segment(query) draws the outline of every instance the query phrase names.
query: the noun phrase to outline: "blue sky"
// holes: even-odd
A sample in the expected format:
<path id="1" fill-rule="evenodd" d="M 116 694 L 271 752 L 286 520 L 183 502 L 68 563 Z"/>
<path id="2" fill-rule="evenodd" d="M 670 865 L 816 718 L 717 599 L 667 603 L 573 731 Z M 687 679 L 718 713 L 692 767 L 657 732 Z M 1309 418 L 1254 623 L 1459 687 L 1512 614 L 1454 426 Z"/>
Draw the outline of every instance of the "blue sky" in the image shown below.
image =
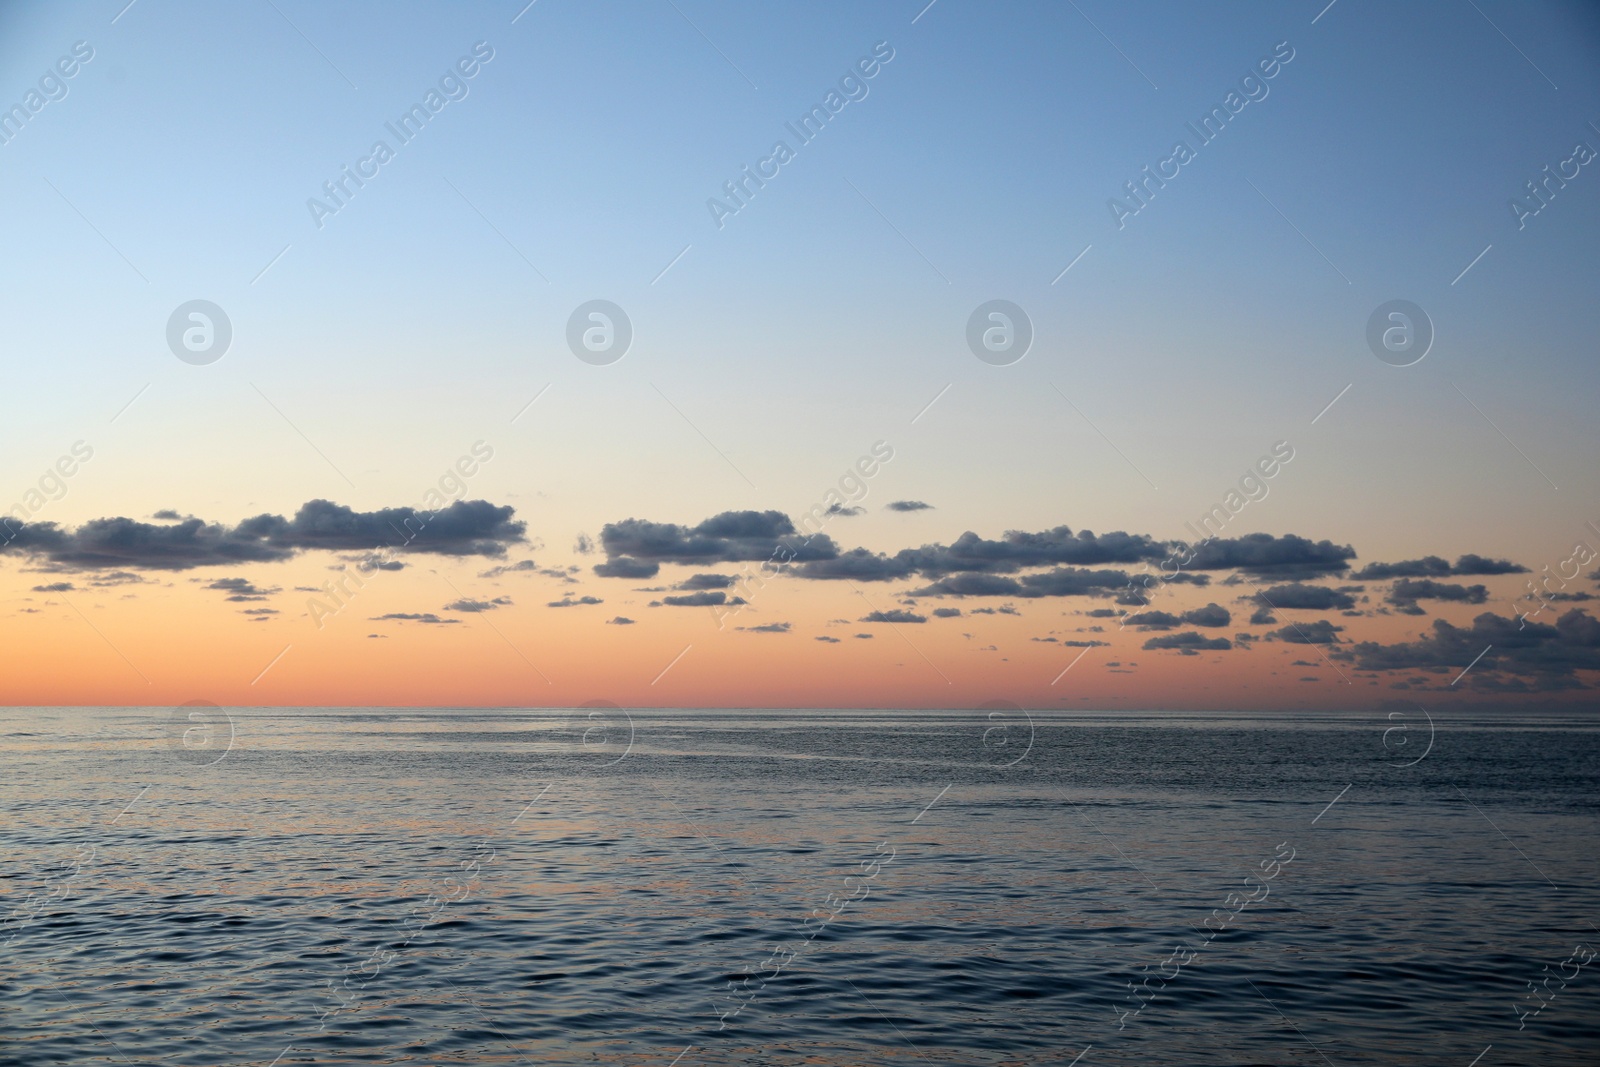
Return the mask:
<path id="1" fill-rule="evenodd" d="M 802 510 L 878 438 L 901 450 L 881 491 L 938 503 L 914 528 L 872 518 L 853 539 L 891 553 L 910 541 L 1060 524 L 1176 536 L 1276 440 L 1294 441 L 1300 458 L 1255 522 L 1359 544 L 1364 558 L 1479 552 L 1558 560 L 1595 509 L 1595 263 L 1600 175 L 1590 163 L 1521 231 L 1506 202 L 1581 140 L 1600 147 L 1596 17 L 1575 5 L 1454 2 L 1406 4 L 915 3 L 767 5 L 698 2 L 322 5 L 283 1 L 233 4 L 115 3 L 0 7 L 0 101 L 17 101 L 79 40 L 94 56 L 0 153 L 0 188 L 13 208 L 3 286 L 11 396 L 1 473 L 19 489 L 79 437 L 104 446 L 51 516 L 61 523 L 170 507 L 227 520 L 324 496 L 365 508 L 412 501 L 474 439 L 493 440 L 503 457 L 473 489 L 535 511 L 552 547 L 631 515 L 688 523 L 729 508 Z M 882 41 L 894 58 L 745 208 L 718 229 L 705 204 Z M 1277 47 L 1294 55 L 1214 141 L 1120 230 L 1106 204 Z M 573 360 L 562 337 L 572 307 L 597 296 L 626 308 L 637 336 L 626 359 L 601 369 Z M 1438 331 L 1428 358 L 1408 369 L 1380 364 L 1363 340 L 1368 314 L 1393 297 L 1420 303 Z M 1020 303 L 1035 324 L 1034 349 L 1013 367 L 980 364 L 962 340 L 971 308 L 994 297 Z M 197 297 L 227 309 L 234 347 L 205 369 L 174 361 L 162 338 L 172 308 Z M 494 51 L 456 99 L 403 147 L 384 129 L 482 41 Z M 373 180 L 319 230 L 305 202 L 381 137 L 398 151 Z"/>

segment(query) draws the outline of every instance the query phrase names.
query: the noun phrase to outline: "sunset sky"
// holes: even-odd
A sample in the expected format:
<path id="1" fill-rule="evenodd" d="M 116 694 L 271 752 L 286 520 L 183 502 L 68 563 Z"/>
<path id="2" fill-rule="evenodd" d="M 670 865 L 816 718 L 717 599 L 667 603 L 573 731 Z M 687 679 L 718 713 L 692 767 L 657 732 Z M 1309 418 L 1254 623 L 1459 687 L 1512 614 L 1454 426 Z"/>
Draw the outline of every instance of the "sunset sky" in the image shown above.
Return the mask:
<path id="1" fill-rule="evenodd" d="M 6 418 L 0 432 L 0 704 L 344 705 L 946 707 L 1003 699 L 1045 709 L 1366 709 L 1400 701 L 1532 709 L 1588 702 L 1600 677 L 1600 505 L 1596 274 L 1600 216 L 1600 19 L 1569 6 L 1501 2 L 1185 5 L 911 2 L 776 7 L 697 0 L 449 6 L 112 2 L 0 6 L 0 186 L 9 210 L 3 287 Z M 1012 301 L 1031 321 L 1032 347 L 1006 366 L 977 358 L 968 317 L 990 300 Z M 579 358 L 567 340 L 574 309 L 600 299 L 623 309 L 633 337 L 621 358 Z M 1434 337 L 1420 362 L 1378 358 L 1368 320 L 1396 299 L 1422 308 Z M 192 300 L 220 307 L 232 333 L 225 351 L 179 354 Z M 808 141 L 792 130 L 816 106 L 828 119 Z"/>

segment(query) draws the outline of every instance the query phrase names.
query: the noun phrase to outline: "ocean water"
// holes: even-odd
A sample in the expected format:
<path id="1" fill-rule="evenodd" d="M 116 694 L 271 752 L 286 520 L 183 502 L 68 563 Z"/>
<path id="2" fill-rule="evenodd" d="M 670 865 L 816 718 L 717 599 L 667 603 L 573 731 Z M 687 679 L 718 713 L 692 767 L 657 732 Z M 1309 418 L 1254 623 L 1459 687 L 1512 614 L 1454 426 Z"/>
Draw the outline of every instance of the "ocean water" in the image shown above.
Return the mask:
<path id="1" fill-rule="evenodd" d="M 1425 719 L 1423 711 L 1337 718 L 1063 715 L 1002 708 L 972 712 L 477 711 L 410 709 L 210 709 L 0 709 L 0 1064 L 51 1064 L 809 1064 L 1590 1064 L 1600 1062 L 1600 733 L 1589 720 Z"/>

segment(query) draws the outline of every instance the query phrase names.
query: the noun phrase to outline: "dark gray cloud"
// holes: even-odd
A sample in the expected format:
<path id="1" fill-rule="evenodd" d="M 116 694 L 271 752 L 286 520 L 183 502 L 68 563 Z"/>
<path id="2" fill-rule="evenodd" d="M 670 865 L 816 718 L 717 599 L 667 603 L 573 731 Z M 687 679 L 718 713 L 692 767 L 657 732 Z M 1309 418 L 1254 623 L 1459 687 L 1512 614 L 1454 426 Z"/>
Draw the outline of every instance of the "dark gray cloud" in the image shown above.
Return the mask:
<path id="1" fill-rule="evenodd" d="M 1032 599 L 1046 597 L 1075 596 L 1108 596 L 1115 590 L 1127 588 L 1129 573 L 1119 570 L 1060 567 L 1055 570 L 1025 574 L 1018 578 L 982 572 L 956 573 L 940 579 L 923 588 L 912 591 L 911 596 L 1006 596 Z"/>
<path id="2" fill-rule="evenodd" d="M 1277 623 L 1277 619 L 1267 607 L 1258 607 L 1253 613 L 1249 620 L 1249 624 L 1254 625 L 1272 625 Z"/>
<path id="3" fill-rule="evenodd" d="M 650 578 L 656 574 L 661 563 L 695 564 L 766 560 L 778 555 L 797 561 L 832 559 L 839 551 L 830 537 L 819 533 L 806 538 L 798 534 L 790 519 L 779 511 L 726 511 L 692 527 L 634 519 L 604 525 L 599 539 L 608 559 L 594 569 L 602 577 Z"/>
<path id="4" fill-rule="evenodd" d="M 479 577 L 489 579 L 499 577 L 507 574 L 536 572 L 540 569 L 533 559 L 524 559 L 511 564 L 494 566 L 485 571 L 479 573 Z"/>
<path id="5" fill-rule="evenodd" d="M 578 598 L 566 597 L 561 600 L 548 602 L 546 606 L 552 608 L 564 608 L 574 606 L 582 606 L 597 605 L 603 603 L 603 599 L 587 595 Z"/>
<path id="6" fill-rule="evenodd" d="M 1337 644 L 1340 640 L 1336 635 L 1345 629 L 1327 620 L 1317 620 L 1306 623 L 1292 624 L 1271 632 L 1266 636 L 1270 639 L 1275 639 L 1294 644 Z"/>
<path id="7" fill-rule="evenodd" d="M 845 505 L 835 502 L 828 507 L 824 513 L 826 516 L 851 517 L 862 515 L 866 512 L 866 508 Z"/>
<path id="8" fill-rule="evenodd" d="M 1215 628 L 1229 626 L 1233 620 L 1230 611 L 1213 602 L 1202 607 L 1184 612 L 1181 617 L 1183 622 L 1192 625 Z"/>
<path id="9" fill-rule="evenodd" d="M 634 625 L 636 620 L 619 615 L 607 621 L 607 624 L 614 625 Z"/>
<path id="10" fill-rule="evenodd" d="M 932 505 L 916 500 L 904 500 L 902 501 L 892 501 L 884 506 L 889 510 L 900 512 L 911 512 L 932 509 Z"/>
<path id="11" fill-rule="evenodd" d="M 828 643 L 840 643 L 840 639 L 825 635 L 814 637 L 816 641 Z"/>
<path id="12" fill-rule="evenodd" d="M 437 614 L 431 613 L 387 613 L 376 617 L 372 617 L 371 621 L 413 621 L 428 624 L 459 624 L 461 620 L 440 618 Z"/>
<path id="13" fill-rule="evenodd" d="M 856 548 L 827 559 L 807 561 L 794 568 L 793 573 L 800 578 L 822 580 L 885 581 L 904 579 L 914 574 L 914 568 L 902 560 Z"/>
<path id="14" fill-rule="evenodd" d="M 513 520 L 514 509 L 482 501 L 456 501 L 432 514 L 408 507 L 362 512 L 318 498 L 302 505 L 292 519 L 265 513 L 231 526 L 190 517 L 174 523 L 154 524 L 121 517 L 94 519 L 72 529 L 52 522 L 23 523 L 9 543 L 11 549 L 64 570 L 123 568 L 162 570 L 283 561 L 305 550 L 356 551 L 384 547 L 454 556 L 503 556 L 507 545 L 524 541 L 525 523 Z"/>
<path id="15" fill-rule="evenodd" d="M 736 627 L 739 631 L 754 633 L 781 633 L 786 634 L 791 632 L 792 624 L 788 622 L 775 622 L 749 627 Z"/>
<path id="16" fill-rule="evenodd" d="M 241 609 L 240 613 L 249 616 L 263 616 L 279 614 L 279 610 L 274 608 L 258 608 Z"/>
<path id="17" fill-rule="evenodd" d="M 593 571 L 597 576 L 615 578 L 642 579 L 655 577 L 659 571 L 659 562 L 634 559 L 626 557 L 620 557 L 594 566 Z"/>
<path id="18" fill-rule="evenodd" d="M 132 572 L 120 571 L 111 571 L 92 576 L 89 581 L 92 586 L 114 586 L 128 584 L 141 584 L 150 580 Z"/>
<path id="19" fill-rule="evenodd" d="M 746 603 L 746 599 L 736 596 L 731 598 L 723 591 L 703 591 L 677 596 L 664 596 L 660 602 L 668 606 L 695 607 L 722 605 L 742 605 Z"/>
<path id="20" fill-rule="evenodd" d="M 204 588 L 228 593 L 224 600 L 234 602 L 257 601 L 264 600 L 269 596 L 282 591 L 279 587 L 261 588 L 244 577 L 221 578 L 206 584 Z"/>
<path id="21" fill-rule="evenodd" d="M 1356 602 L 1349 589 L 1340 589 L 1296 583 L 1290 583 L 1271 587 L 1256 594 L 1252 599 L 1261 606 L 1271 610 L 1333 610 L 1354 608 Z"/>
<path id="22" fill-rule="evenodd" d="M 73 583 L 64 581 L 40 585 L 32 587 L 32 591 L 43 593 L 59 593 L 72 591 L 76 588 Z"/>
<path id="23" fill-rule="evenodd" d="M 1432 578 L 1452 576 L 1495 575 L 1527 572 L 1528 568 L 1507 560 L 1487 558 L 1469 553 L 1461 556 L 1453 566 L 1441 557 L 1429 555 L 1418 559 L 1389 563 L 1377 562 L 1369 564 L 1352 576 L 1359 579 L 1381 580 L 1395 578 Z"/>
<path id="24" fill-rule="evenodd" d="M 502 606 L 508 606 L 513 603 L 511 598 L 502 596 L 487 601 L 469 598 L 462 598 L 445 605 L 443 610 L 467 613 L 478 613 L 494 610 Z"/>
<path id="25" fill-rule="evenodd" d="M 1488 612 L 1478 615 L 1469 627 L 1457 627 L 1442 619 L 1434 619 L 1431 632 L 1413 642 L 1385 645 L 1375 642 L 1360 642 L 1343 652 L 1342 658 L 1353 660 L 1358 669 L 1378 671 L 1421 670 L 1450 673 L 1473 666 L 1466 678 L 1477 688 L 1492 691 L 1552 691 L 1580 687 L 1578 672 L 1600 671 L 1600 622 L 1580 608 L 1564 613 L 1554 625 L 1523 621 Z"/>
<path id="26" fill-rule="evenodd" d="M 687 579 L 679 583 L 674 588 L 683 591 L 694 591 L 716 589 L 726 589 L 734 586 L 735 576 L 713 573 L 701 573 L 692 575 Z"/>
<path id="27" fill-rule="evenodd" d="M 782 512 L 725 512 L 694 527 L 630 519 L 604 526 L 600 539 L 608 557 L 595 571 L 605 577 L 651 578 L 662 564 L 770 560 L 779 549 L 795 563 L 794 572 L 799 577 L 818 580 L 889 581 L 920 574 L 932 580 L 959 573 L 1009 574 L 1028 568 L 1065 564 L 1088 565 L 1159 560 L 1168 554 L 1165 547 L 1148 536 L 1116 532 L 1100 536 L 1062 526 L 1038 533 L 1011 530 L 998 540 L 987 540 L 969 531 L 948 546 L 936 543 L 905 549 L 892 556 L 856 549 L 843 553 L 827 535 L 799 536 Z"/>
<path id="28" fill-rule="evenodd" d="M 901 624 L 923 623 L 927 622 L 927 617 L 913 612 L 901 609 L 892 609 L 888 611 L 874 611 L 863 617 L 859 621 L 865 623 L 878 623 Z"/>
<path id="29" fill-rule="evenodd" d="M 1171 630 L 1180 624 L 1181 620 L 1178 615 L 1158 610 L 1152 610 L 1128 615 L 1125 620 L 1126 624 L 1136 626 L 1140 631 L 1163 630 Z"/>
<path id="30" fill-rule="evenodd" d="M 1416 601 L 1425 599 L 1472 604 L 1482 604 L 1486 602 L 1488 594 L 1485 586 L 1481 584 L 1466 586 L 1429 579 L 1417 579 L 1403 578 L 1396 581 L 1386 597 L 1387 602 L 1395 605 L 1405 614 L 1423 614 Z"/>
<path id="31" fill-rule="evenodd" d="M 959 572 L 1012 573 L 1024 568 L 1066 564 L 1081 566 L 1160 560 L 1168 554 L 1164 546 L 1145 535 L 1131 535 L 1120 531 L 1098 536 L 1086 530 L 1074 534 L 1069 527 L 1060 526 L 1043 532 L 1007 531 L 1000 540 L 985 539 L 970 531 L 963 534 L 948 546 L 933 544 L 900 551 L 895 558 L 926 577 L 937 578 Z"/>
<path id="32" fill-rule="evenodd" d="M 1175 650 L 1185 655 L 1196 655 L 1202 651 L 1224 651 L 1232 649 L 1232 644 L 1226 637 L 1208 638 L 1195 631 L 1188 631 L 1176 634 L 1170 634 L 1149 638 L 1143 645 L 1144 650 Z"/>
<path id="33" fill-rule="evenodd" d="M 1185 569 L 1202 571 L 1232 569 L 1265 579 L 1285 579 L 1308 578 L 1345 572 L 1356 553 L 1352 547 L 1337 545 L 1327 540 L 1314 542 L 1294 534 L 1279 536 L 1255 532 L 1235 539 L 1217 538 L 1201 543 L 1194 550 L 1194 558 L 1185 565 Z"/>
<path id="34" fill-rule="evenodd" d="M 912 596 L 1023 596 L 1023 586 L 1016 578 L 983 573 L 963 573 L 944 578 L 929 585 L 912 591 Z"/>
<path id="35" fill-rule="evenodd" d="M 939 607 L 932 610 L 932 616 L 936 618 L 947 618 L 958 617 L 962 614 L 961 609 L 948 607 Z"/>

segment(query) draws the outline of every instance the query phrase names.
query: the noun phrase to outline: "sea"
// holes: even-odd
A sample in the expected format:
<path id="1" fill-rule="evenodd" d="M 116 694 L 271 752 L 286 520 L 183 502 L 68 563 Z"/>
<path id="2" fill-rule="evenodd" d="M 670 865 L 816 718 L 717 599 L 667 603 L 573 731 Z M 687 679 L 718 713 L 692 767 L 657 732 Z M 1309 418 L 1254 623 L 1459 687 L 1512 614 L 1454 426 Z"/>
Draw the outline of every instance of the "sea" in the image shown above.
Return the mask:
<path id="1" fill-rule="evenodd" d="M 0 1064 L 283 1066 L 302 1064 L 909 1065 L 1565 1065 L 1600 1063 L 1600 716 L 1399 710 L 1345 715 L 1039 712 L 1001 703 L 964 711 L 650 710 L 597 703 L 574 709 L 322 708 L 0 708 Z"/>

